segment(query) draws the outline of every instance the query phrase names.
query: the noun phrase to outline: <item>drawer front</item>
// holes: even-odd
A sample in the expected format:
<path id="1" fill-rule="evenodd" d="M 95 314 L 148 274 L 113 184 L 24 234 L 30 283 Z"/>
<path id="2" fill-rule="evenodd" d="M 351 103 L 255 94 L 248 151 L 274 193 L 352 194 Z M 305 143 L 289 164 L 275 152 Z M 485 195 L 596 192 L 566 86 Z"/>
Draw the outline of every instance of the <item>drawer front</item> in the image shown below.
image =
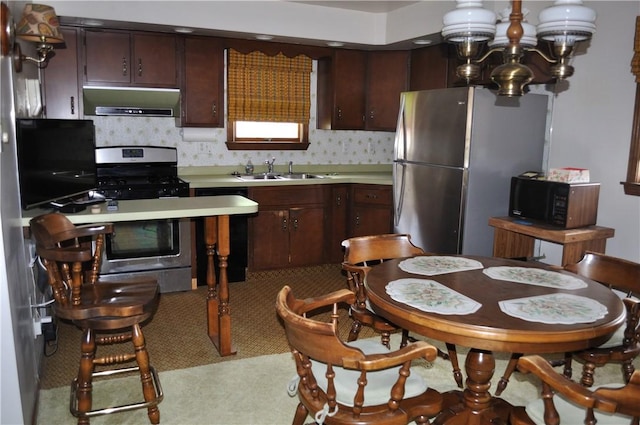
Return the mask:
<path id="1" fill-rule="evenodd" d="M 359 185 L 354 188 L 354 194 L 353 198 L 355 203 L 360 204 L 391 205 L 392 205 L 392 191 L 390 186 L 370 185 Z"/>
<path id="2" fill-rule="evenodd" d="M 249 188 L 249 198 L 257 202 L 260 207 L 265 206 L 294 206 L 314 204 L 322 204 L 324 201 L 324 193 L 322 185 L 304 185 L 306 186 L 288 187 L 283 186 L 277 187 L 255 187 Z"/>

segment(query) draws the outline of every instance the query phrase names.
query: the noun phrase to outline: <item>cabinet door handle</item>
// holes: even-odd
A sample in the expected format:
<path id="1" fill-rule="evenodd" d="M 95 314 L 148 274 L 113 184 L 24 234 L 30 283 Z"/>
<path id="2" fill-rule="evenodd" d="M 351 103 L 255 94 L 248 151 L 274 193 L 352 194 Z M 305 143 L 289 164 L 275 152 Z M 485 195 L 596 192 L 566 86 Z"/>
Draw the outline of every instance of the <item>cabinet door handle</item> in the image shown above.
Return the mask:
<path id="1" fill-rule="evenodd" d="M 359 213 L 356 213 L 355 221 L 355 225 L 358 226 L 360 225 L 360 218 Z"/>
<path id="2" fill-rule="evenodd" d="M 375 111 L 373 110 L 371 110 L 370 113 L 370 120 L 373 120 L 375 115 Z"/>
<path id="3" fill-rule="evenodd" d="M 122 60 L 122 75 L 124 76 L 128 75 L 128 68 L 127 61 L 125 57 L 123 57 Z"/>
<path id="4" fill-rule="evenodd" d="M 212 104 L 212 116 L 217 116 L 217 105 L 214 101 Z"/>
<path id="5" fill-rule="evenodd" d="M 140 57 L 139 59 L 138 62 L 138 76 L 141 77 L 142 77 L 143 71 L 142 61 Z"/>
<path id="6" fill-rule="evenodd" d="M 375 194 L 368 194 L 367 193 L 366 198 L 371 199 L 376 199 L 379 197 Z"/>
<path id="7" fill-rule="evenodd" d="M 71 96 L 70 99 L 70 109 L 71 115 L 74 115 L 75 113 L 75 100 L 74 96 Z"/>
<path id="8" fill-rule="evenodd" d="M 337 107 L 336 110 L 336 116 L 337 120 L 341 120 L 342 118 L 342 112 L 341 108 Z"/>
<path id="9" fill-rule="evenodd" d="M 298 220 L 297 218 L 293 220 L 293 227 L 296 231 L 298 227 Z"/>
<path id="10" fill-rule="evenodd" d="M 288 226 L 287 224 L 287 220 L 288 219 L 284 218 L 282 220 L 282 229 L 283 231 L 287 231 Z"/>
<path id="11" fill-rule="evenodd" d="M 342 202 L 342 198 L 341 195 L 337 195 L 336 200 L 336 204 L 337 206 L 341 206 Z"/>

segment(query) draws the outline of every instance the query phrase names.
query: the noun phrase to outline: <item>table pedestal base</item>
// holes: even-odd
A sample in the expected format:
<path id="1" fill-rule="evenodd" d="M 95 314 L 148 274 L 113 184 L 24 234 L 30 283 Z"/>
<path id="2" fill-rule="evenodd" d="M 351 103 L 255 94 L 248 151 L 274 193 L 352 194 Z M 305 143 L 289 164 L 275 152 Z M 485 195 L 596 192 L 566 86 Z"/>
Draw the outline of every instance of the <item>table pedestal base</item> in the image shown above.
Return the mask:
<path id="1" fill-rule="evenodd" d="M 499 398 L 492 397 L 489 391 L 495 367 L 495 359 L 490 351 L 471 349 L 466 357 L 465 368 L 467 375 L 465 391 L 451 391 L 444 394 L 444 411 L 433 421 L 433 425 L 495 425 L 508 424 L 508 418 L 513 407 L 507 402 Z"/>

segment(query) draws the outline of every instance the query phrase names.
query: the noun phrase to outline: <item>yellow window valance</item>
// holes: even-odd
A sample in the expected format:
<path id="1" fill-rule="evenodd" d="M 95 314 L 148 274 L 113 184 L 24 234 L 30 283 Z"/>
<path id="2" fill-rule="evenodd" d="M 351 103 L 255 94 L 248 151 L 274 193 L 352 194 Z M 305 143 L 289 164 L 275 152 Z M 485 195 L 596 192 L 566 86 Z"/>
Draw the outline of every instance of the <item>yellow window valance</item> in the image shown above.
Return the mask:
<path id="1" fill-rule="evenodd" d="M 290 59 L 281 53 L 274 56 L 268 56 L 258 51 L 244 54 L 229 48 L 228 55 L 227 77 L 228 91 L 228 121 L 255 121 L 308 123 L 310 111 L 310 76 L 312 68 L 312 60 L 303 54 Z"/>

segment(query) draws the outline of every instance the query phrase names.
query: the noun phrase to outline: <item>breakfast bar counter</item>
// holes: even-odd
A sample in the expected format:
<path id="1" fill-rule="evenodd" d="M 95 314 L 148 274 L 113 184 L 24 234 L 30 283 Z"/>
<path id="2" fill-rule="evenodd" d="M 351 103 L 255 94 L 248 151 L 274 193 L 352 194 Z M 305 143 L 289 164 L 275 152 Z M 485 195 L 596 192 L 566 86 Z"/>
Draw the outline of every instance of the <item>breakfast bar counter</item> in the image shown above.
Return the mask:
<path id="1" fill-rule="evenodd" d="M 114 222 L 159 219 L 187 218 L 257 213 L 258 203 L 238 195 L 229 195 L 227 196 L 213 196 L 125 200 L 118 201 L 118 210 L 108 212 L 106 204 L 98 204 L 101 210 L 97 213 L 91 213 L 91 205 L 83 212 L 65 214 L 73 224 L 83 224 L 101 222 Z M 23 211 L 22 226 L 28 227 L 30 218 L 52 211 L 49 209 L 33 209 Z"/>
<path id="2" fill-rule="evenodd" d="M 64 214 L 75 224 L 84 224 L 104 222 L 117 222 L 142 220 L 205 217 L 205 242 L 207 250 L 207 333 L 222 357 L 236 353 L 231 341 L 231 323 L 227 274 L 227 260 L 230 253 L 230 240 L 229 215 L 256 213 L 258 209 L 258 203 L 238 195 L 212 196 L 131 200 L 118 200 L 118 209 L 114 211 L 107 210 L 106 204 L 99 204 L 100 210 L 92 214 L 90 206 L 83 212 Z M 28 229 L 30 218 L 52 211 L 43 209 L 23 210 L 22 226 Z M 220 274 L 217 283 L 214 270 L 214 254 L 216 250 L 219 257 Z"/>

